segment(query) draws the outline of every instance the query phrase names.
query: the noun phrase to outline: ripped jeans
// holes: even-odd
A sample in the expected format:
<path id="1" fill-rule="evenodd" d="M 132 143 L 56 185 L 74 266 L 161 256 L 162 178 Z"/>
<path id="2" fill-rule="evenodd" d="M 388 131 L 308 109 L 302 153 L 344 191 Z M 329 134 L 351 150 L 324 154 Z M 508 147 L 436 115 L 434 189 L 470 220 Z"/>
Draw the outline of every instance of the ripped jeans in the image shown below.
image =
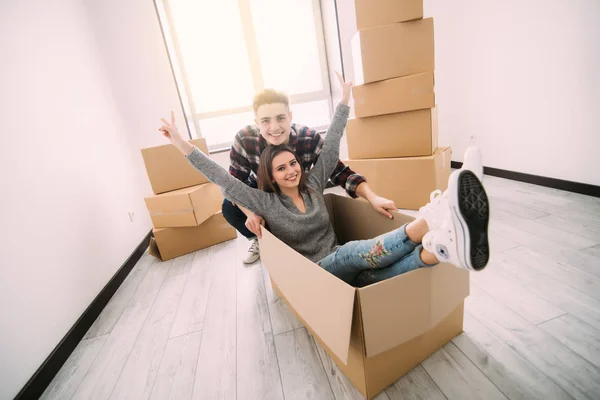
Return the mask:
<path id="1" fill-rule="evenodd" d="M 372 239 L 351 241 L 339 246 L 337 250 L 317 262 L 319 266 L 346 282 L 357 287 L 361 287 L 387 279 L 423 267 L 431 267 L 436 264 L 426 264 L 422 261 L 420 256 L 422 245 L 411 241 L 406 233 L 406 224 L 401 227 Z"/>

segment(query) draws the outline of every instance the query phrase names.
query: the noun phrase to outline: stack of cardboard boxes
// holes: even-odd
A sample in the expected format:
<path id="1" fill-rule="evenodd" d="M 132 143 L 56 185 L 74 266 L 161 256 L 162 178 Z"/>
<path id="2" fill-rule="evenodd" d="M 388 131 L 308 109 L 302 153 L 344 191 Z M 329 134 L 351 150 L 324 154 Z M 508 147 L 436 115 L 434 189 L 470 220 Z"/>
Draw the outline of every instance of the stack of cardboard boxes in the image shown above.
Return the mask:
<path id="1" fill-rule="evenodd" d="M 148 176 L 154 195 L 145 198 L 146 205 L 151 218 L 153 229 L 149 253 L 164 261 L 214 245 L 236 237 L 236 230 L 222 217 L 221 208 L 223 198 L 220 188 L 195 169 L 171 143 L 166 145 L 142 149 L 142 154 Z M 189 141 L 208 155 L 208 150 L 205 139 L 198 139 Z"/>
<path id="2" fill-rule="evenodd" d="M 450 172 L 451 151 L 449 147 L 438 147 L 436 106 L 434 88 L 434 26 L 432 18 L 423 18 L 423 0 L 354 0 L 358 33 L 352 38 L 352 50 L 355 84 L 353 91 L 355 117 L 349 120 L 347 126 L 348 160 L 343 160 L 346 164 L 366 177 L 371 188 L 380 195 L 394 201 L 398 208 L 415 210 L 427 203 L 431 192 L 437 189 L 445 190 Z"/>

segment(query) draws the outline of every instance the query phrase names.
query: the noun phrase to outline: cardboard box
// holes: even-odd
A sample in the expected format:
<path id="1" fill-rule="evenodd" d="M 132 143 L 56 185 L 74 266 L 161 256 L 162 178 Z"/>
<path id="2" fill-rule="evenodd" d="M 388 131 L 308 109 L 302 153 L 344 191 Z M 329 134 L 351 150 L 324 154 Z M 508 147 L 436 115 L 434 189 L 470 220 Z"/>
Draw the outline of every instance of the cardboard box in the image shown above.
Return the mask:
<path id="1" fill-rule="evenodd" d="M 348 156 L 352 159 L 360 159 L 398 157 L 427 156 L 433 154 L 438 146 L 437 117 L 437 110 L 434 108 L 421 110 L 362 118 L 353 118 L 348 120 L 346 130 L 348 150 Z"/>
<path id="2" fill-rule="evenodd" d="M 391 79 L 379 82 L 356 86 L 352 87 L 352 95 L 354 103 L 354 113 L 357 118 L 396 113 L 410 111 L 435 107 L 434 76 L 433 72 L 429 72 Z"/>
<path id="3" fill-rule="evenodd" d="M 398 77 L 425 72 L 431 72 L 435 70 L 434 63 L 434 30 L 433 17 L 414 21 L 384 25 L 361 30 L 355 33 L 351 41 L 352 54 L 354 69 L 354 83 L 357 85 L 375 82 Z"/>
<path id="4" fill-rule="evenodd" d="M 218 212 L 200 225 L 195 227 L 187 227 L 165 228 L 153 229 L 153 236 L 150 242 L 149 253 L 161 260 L 164 261 L 208 247 L 237 237 L 237 232 L 224 218 L 221 212 Z"/>
<path id="5" fill-rule="evenodd" d="M 430 156 L 398 158 L 368 159 L 362 160 L 347 159 L 342 161 L 348 166 L 365 177 L 371 189 L 379 195 L 394 201 L 396 206 L 401 209 L 417 210 L 430 201 L 430 193 L 437 189 L 446 190 L 451 170 L 450 164 L 452 152 L 450 147 L 439 148 Z"/>
<path id="6" fill-rule="evenodd" d="M 421 19 L 423 18 L 423 0 L 354 0 L 356 21 L 357 29 L 360 30 L 376 26 Z"/>
<path id="7" fill-rule="evenodd" d="M 146 205 L 150 215 L 152 222 L 154 228 L 177 227 L 198 226 L 220 210 L 223 200 L 223 196 L 219 186 L 210 182 L 208 183 L 168 192 L 145 198 Z"/>
<path id="8" fill-rule="evenodd" d="M 362 288 L 352 287 L 299 254 L 272 235 L 267 229 L 263 229 L 260 245 L 262 264 L 267 268 L 274 288 L 359 391 L 371 399 L 463 331 L 463 301 L 469 294 L 469 272 L 449 264 L 439 264 L 432 268 L 423 268 Z M 327 193 L 326 202 L 340 244 L 353 240 L 373 238 L 413 220 L 411 216 L 395 211 L 393 221 L 376 213 L 367 202 Z"/>
<path id="9" fill-rule="evenodd" d="M 207 178 L 197 170 L 187 161 L 182 153 L 173 144 L 167 144 L 161 146 L 146 148 L 141 150 L 149 180 L 154 194 L 158 194 L 193 186 L 209 182 Z M 206 154 L 209 154 L 205 138 L 191 140 L 190 142 Z"/>

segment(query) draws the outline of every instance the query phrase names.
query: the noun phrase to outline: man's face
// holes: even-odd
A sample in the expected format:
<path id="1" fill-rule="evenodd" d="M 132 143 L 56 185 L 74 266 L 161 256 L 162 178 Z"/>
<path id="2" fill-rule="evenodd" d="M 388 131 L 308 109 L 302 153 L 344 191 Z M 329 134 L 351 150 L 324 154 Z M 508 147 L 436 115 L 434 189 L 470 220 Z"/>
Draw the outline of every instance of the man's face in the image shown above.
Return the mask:
<path id="1" fill-rule="evenodd" d="M 280 145 L 288 142 L 289 140 L 292 118 L 292 114 L 284 103 L 273 103 L 259 106 L 255 115 L 255 124 L 259 127 L 260 133 L 267 142 L 272 145 Z"/>

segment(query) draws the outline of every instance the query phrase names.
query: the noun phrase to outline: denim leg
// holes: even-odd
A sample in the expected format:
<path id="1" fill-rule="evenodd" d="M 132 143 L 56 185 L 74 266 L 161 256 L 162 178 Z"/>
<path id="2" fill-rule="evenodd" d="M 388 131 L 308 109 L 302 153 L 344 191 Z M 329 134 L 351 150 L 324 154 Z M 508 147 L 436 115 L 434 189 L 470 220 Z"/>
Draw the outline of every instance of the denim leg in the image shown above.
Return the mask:
<path id="1" fill-rule="evenodd" d="M 422 249 L 422 245 L 418 245 L 415 249 L 400 260 L 386 268 L 367 270 L 360 273 L 352 283 L 353 286 L 358 287 L 362 287 L 388 279 L 396 276 L 419 268 L 432 267 L 438 264 L 427 264 L 423 262 L 420 256 Z"/>
<path id="2" fill-rule="evenodd" d="M 232 204 L 228 199 L 224 199 L 222 206 L 222 212 L 223 216 L 227 221 L 233 227 L 244 236 L 249 239 L 252 239 L 256 237 L 256 235 L 250 231 L 245 225 L 247 218 L 245 214 L 236 206 Z"/>
<path id="3" fill-rule="evenodd" d="M 348 283 L 352 282 L 361 271 L 388 267 L 398 261 L 411 252 L 417 247 L 417 243 L 412 242 L 406 234 L 406 224 L 395 230 L 372 239 L 355 241 L 351 241 L 341 246 L 334 252 L 317 262 L 317 264 L 334 275 Z"/>

